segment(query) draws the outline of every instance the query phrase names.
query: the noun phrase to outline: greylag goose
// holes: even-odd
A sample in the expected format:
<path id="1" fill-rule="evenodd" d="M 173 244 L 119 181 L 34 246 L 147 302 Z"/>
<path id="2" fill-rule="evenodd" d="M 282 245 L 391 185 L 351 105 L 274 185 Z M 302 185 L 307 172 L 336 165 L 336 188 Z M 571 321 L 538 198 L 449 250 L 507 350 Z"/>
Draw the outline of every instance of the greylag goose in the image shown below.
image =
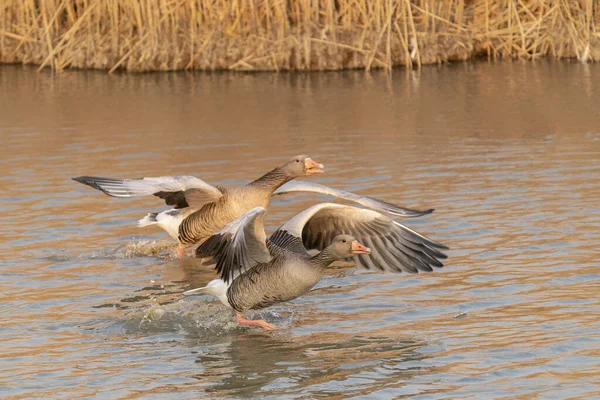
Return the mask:
<path id="1" fill-rule="evenodd" d="M 210 257 L 220 277 L 209 282 L 207 286 L 186 291 L 184 295 L 210 294 L 235 311 L 239 324 L 261 327 L 268 330 L 277 328 L 263 320 L 247 320 L 242 315 L 250 309 L 258 309 L 299 297 L 308 291 L 321 280 L 326 267 L 335 261 L 354 256 L 357 266 L 373 270 L 416 273 L 420 271 L 432 271 L 434 267 L 444 267 L 439 260 L 447 257 L 439 250 L 448 248 L 375 211 L 331 203 L 324 203 L 313 206 L 298 214 L 275 231 L 267 241 L 263 226 L 265 208 L 257 207 L 228 224 L 217 233 L 209 238 L 196 249 L 196 257 Z M 322 250 L 312 257 L 306 249 Z"/>
<path id="2" fill-rule="evenodd" d="M 258 206 L 267 207 L 273 194 L 279 195 L 292 192 L 314 192 L 333 196 L 356 202 L 367 207 L 395 215 L 413 217 L 431 213 L 433 209 L 421 211 L 400 207 L 386 202 L 317 184 L 306 182 L 290 182 L 294 179 L 303 175 L 307 176 L 323 172 L 323 165 L 315 162 L 307 156 L 302 155 L 294 157 L 283 165 L 269 172 L 258 179 L 243 186 L 226 188 L 209 184 L 193 176 L 175 176 L 151 177 L 136 179 L 119 179 L 89 176 L 76 177 L 71 179 L 101 191 L 110 196 L 122 198 L 153 195 L 162 199 L 173 208 L 159 213 L 150 213 L 138 222 L 138 226 L 158 225 L 178 242 L 177 254 L 181 257 L 186 247 L 202 241 L 229 222 L 251 209 Z"/>
<path id="3" fill-rule="evenodd" d="M 176 176 L 152 177 L 136 179 L 118 179 L 88 176 L 77 177 L 72 179 L 83 184 L 90 186 L 114 197 L 131 197 L 153 195 L 165 200 L 166 204 L 175 208 L 158 213 L 150 213 L 138 222 L 139 227 L 157 224 L 178 242 L 177 256 L 182 257 L 185 248 L 202 241 L 216 232 L 226 224 L 251 209 L 258 206 L 267 207 L 275 190 L 285 183 L 298 177 L 322 173 L 324 166 L 315 162 L 305 154 L 292 158 L 283 165 L 272 170 L 254 181 L 242 186 L 228 187 L 214 186 L 192 176 Z"/>

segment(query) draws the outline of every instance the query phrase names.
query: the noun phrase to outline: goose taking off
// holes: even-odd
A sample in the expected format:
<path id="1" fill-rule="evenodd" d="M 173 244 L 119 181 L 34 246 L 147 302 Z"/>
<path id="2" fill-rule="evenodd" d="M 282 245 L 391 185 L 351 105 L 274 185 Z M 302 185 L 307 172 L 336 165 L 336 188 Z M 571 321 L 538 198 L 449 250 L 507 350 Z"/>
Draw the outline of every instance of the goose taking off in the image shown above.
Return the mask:
<path id="1" fill-rule="evenodd" d="M 237 313 L 236 319 L 241 324 L 261 327 L 268 330 L 277 328 L 263 320 L 247 320 L 242 316 L 248 309 L 258 309 L 296 298 L 306 293 L 321 280 L 326 267 L 335 261 L 354 256 L 357 266 L 368 269 L 397 272 L 405 271 L 412 273 L 431 270 L 444 266 L 439 260 L 447 257 L 441 252 L 446 246 L 431 240 L 375 211 L 337 204 L 324 203 L 313 206 L 298 214 L 275 231 L 267 241 L 263 226 L 265 208 L 257 207 L 228 224 L 216 234 L 210 237 L 196 249 L 196 257 L 210 257 L 220 277 L 208 283 L 206 287 L 186 291 L 183 295 L 211 294 Z M 312 257 L 306 249 L 322 250 Z"/>
<path id="2" fill-rule="evenodd" d="M 165 200 L 166 204 L 175 208 L 158 213 L 150 213 L 138 222 L 139 227 L 157 224 L 178 242 L 178 256 L 182 256 L 186 247 L 202 241 L 216 232 L 226 224 L 256 206 L 267 207 L 275 190 L 285 183 L 300 176 L 308 176 L 323 172 L 323 165 L 315 162 L 307 156 L 301 155 L 292 158 L 283 165 L 272 170 L 256 180 L 245 185 L 227 188 L 218 186 L 213 186 L 197 178 L 190 176 L 183 176 L 130 179 L 117 179 L 87 176 L 71 178 L 114 197 L 131 197 L 153 195 Z"/>
<path id="3" fill-rule="evenodd" d="M 266 207 L 270 204 L 271 196 L 294 192 L 314 192 L 333 196 L 356 202 L 370 208 L 398 216 L 415 217 L 433 212 L 433 209 L 418 211 L 396 206 L 390 203 L 309 182 L 290 182 L 295 178 L 312 175 L 323 172 L 323 165 L 315 162 L 304 154 L 293 158 L 281 166 L 267 173 L 258 179 L 243 186 L 229 187 L 213 186 L 193 176 L 170 176 L 133 179 L 118 179 L 87 176 L 71 178 L 76 181 L 92 187 L 114 197 L 132 197 L 153 195 L 162 199 L 173 208 L 159 213 L 150 213 L 138 222 L 138 226 L 158 225 L 178 242 L 178 256 L 182 255 L 186 247 L 201 242 L 237 217 L 255 207 Z"/>

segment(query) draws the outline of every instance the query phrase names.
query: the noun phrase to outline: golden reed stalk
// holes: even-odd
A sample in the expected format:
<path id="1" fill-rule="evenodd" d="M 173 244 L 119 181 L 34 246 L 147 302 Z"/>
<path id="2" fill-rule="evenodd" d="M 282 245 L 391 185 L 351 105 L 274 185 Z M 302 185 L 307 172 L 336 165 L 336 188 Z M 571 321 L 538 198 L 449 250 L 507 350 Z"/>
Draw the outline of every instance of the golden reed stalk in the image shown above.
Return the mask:
<path id="1" fill-rule="evenodd" d="M 267 70 L 334 70 L 350 68 L 390 68 L 398 65 L 417 66 L 485 55 L 490 58 L 531 59 L 542 57 L 576 58 L 583 62 L 600 60 L 600 12 L 597 0 L 259 0 L 1 0 L 0 5 L 0 62 L 34 64 L 59 70 L 67 67 L 141 71 L 196 69 Z"/>

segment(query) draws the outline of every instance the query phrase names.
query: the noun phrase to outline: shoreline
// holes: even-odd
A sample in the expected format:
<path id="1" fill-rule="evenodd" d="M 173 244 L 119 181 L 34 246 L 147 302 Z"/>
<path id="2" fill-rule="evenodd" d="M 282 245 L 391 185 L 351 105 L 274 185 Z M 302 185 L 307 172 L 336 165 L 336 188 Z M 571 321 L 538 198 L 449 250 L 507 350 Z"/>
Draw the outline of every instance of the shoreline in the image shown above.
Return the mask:
<path id="1" fill-rule="evenodd" d="M 600 7 L 590 1 L 514 0 L 465 0 L 419 1 L 399 0 L 306 2 L 302 0 L 218 3 L 201 0 L 185 0 L 149 5 L 126 0 L 75 0 L 71 2 L 56 0 L 24 0 L 12 2 L 0 8 L 0 64 L 28 64 L 58 70 L 68 68 L 105 70 L 111 73 L 118 70 L 145 72 L 152 71 L 204 70 L 267 71 L 322 71 L 406 67 L 411 68 L 477 58 L 504 59 L 572 58 L 584 62 L 600 61 Z"/>

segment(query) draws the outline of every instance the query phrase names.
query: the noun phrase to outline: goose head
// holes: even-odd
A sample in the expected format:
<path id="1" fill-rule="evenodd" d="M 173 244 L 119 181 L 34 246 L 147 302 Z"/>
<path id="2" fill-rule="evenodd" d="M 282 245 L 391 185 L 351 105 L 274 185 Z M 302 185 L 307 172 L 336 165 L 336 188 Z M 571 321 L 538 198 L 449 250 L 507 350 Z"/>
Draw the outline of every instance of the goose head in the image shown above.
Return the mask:
<path id="1" fill-rule="evenodd" d="M 330 253 L 335 259 L 340 260 L 354 255 L 363 254 L 371 254 L 371 249 L 359 243 L 353 236 L 349 235 L 337 235 L 333 240 L 329 248 Z"/>
<path id="2" fill-rule="evenodd" d="M 309 175 L 315 175 L 313 174 L 323 173 L 323 164 L 316 163 L 309 157 L 305 155 L 300 155 L 294 157 L 288 161 L 282 166 L 280 168 L 285 174 L 293 178 Z"/>

